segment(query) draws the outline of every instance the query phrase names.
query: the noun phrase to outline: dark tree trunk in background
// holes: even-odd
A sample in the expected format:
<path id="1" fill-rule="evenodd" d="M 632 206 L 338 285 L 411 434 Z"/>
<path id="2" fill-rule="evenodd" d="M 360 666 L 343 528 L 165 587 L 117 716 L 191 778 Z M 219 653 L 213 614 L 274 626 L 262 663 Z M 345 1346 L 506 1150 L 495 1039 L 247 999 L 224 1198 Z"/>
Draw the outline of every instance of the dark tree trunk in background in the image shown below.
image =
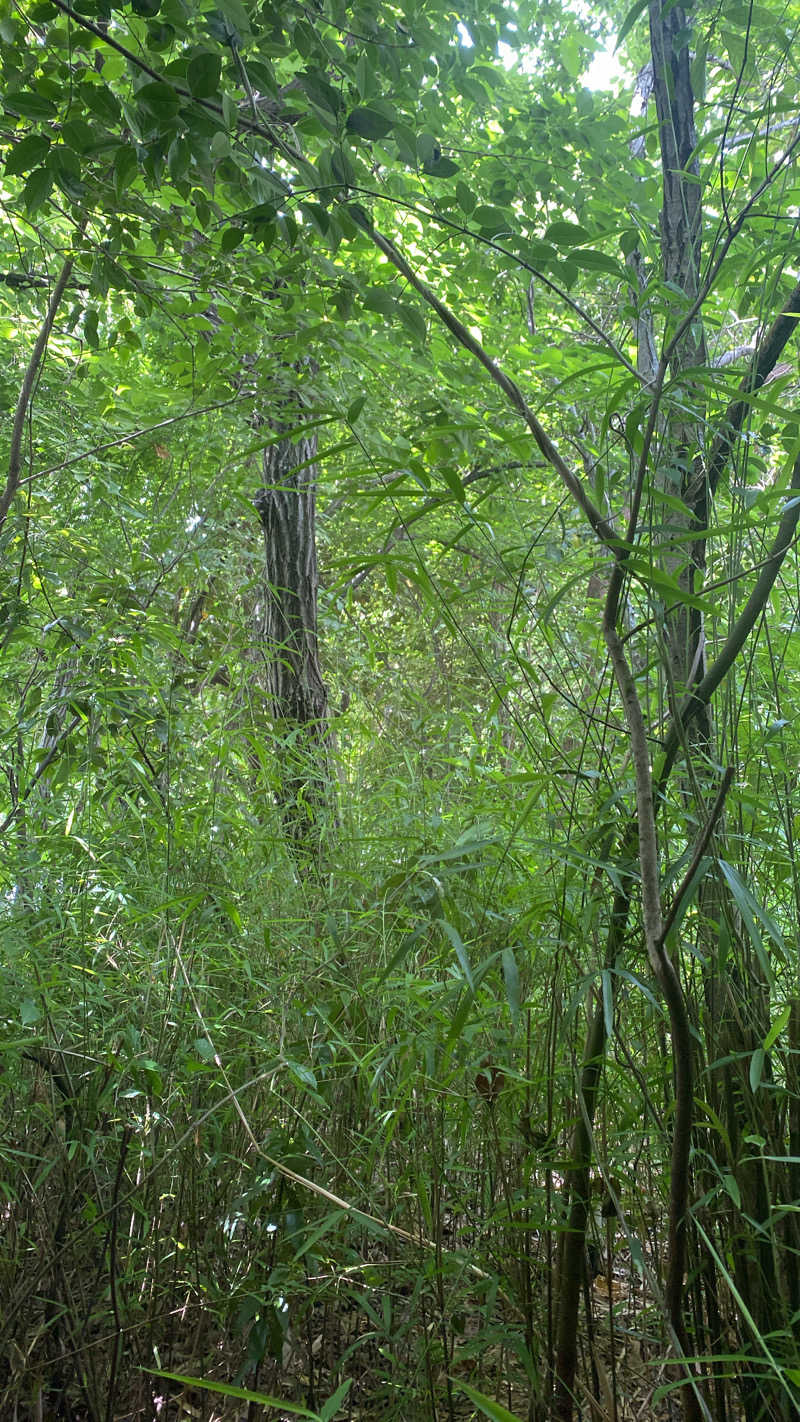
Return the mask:
<path id="1" fill-rule="evenodd" d="M 280 782 L 279 795 L 287 831 L 295 850 L 305 855 L 315 853 L 333 808 L 328 760 L 328 733 L 327 693 L 320 665 L 317 628 L 318 574 L 315 529 L 316 493 L 316 435 L 295 440 L 283 439 L 263 450 L 262 485 L 254 500 L 264 533 L 265 587 L 258 609 L 257 632 L 263 654 L 267 691 L 279 738 Z"/>

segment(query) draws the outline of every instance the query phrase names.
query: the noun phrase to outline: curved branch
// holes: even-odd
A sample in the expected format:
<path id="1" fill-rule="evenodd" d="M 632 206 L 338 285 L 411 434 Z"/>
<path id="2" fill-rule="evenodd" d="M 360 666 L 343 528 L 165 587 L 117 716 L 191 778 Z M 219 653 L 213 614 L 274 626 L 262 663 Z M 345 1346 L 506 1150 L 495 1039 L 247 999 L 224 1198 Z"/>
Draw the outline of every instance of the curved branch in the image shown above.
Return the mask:
<path id="1" fill-rule="evenodd" d="M 9 509 L 19 486 L 22 463 L 22 441 L 25 423 L 36 382 L 58 309 L 65 293 L 74 264 L 74 257 L 70 256 L 65 263 L 53 289 L 46 314 L 25 371 L 16 406 L 12 428 L 7 478 L 0 499 L 0 532 L 5 524 Z M 83 223 L 77 236 L 82 236 Z"/>
<path id="2" fill-rule="evenodd" d="M 753 394 L 766 383 L 791 335 L 797 330 L 800 316 L 800 282 L 798 282 L 779 314 L 756 347 L 749 369 L 741 381 L 738 394 L 730 403 L 714 440 L 708 462 L 707 477 L 710 495 L 713 496 L 722 473 L 730 457 L 734 443 L 740 431 Z"/>
<path id="3" fill-rule="evenodd" d="M 800 513 L 800 497 L 790 497 L 784 509 L 772 547 L 762 566 L 758 579 L 742 611 L 736 621 L 722 649 L 704 676 L 686 699 L 677 717 L 673 719 L 663 745 L 663 759 L 657 779 L 657 794 L 662 794 L 688 725 L 710 702 L 715 691 L 732 666 L 765 606 L 783 561 L 794 538 Z M 800 495 L 800 454 L 794 464 L 789 489 L 790 494 Z"/>
<path id="4" fill-rule="evenodd" d="M 558 474 L 601 542 L 608 547 L 616 559 L 624 557 L 628 551 L 612 524 L 602 514 L 591 499 L 578 475 L 570 468 L 528 404 L 516 382 L 507 375 L 480 343 L 455 315 L 417 275 L 395 245 L 376 228 L 363 210 L 350 207 L 352 217 L 401 274 L 432 308 L 461 345 L 483 365 L 496 385 L 502 390 L 510 404 L 526 423 L 541 453 Z"/>

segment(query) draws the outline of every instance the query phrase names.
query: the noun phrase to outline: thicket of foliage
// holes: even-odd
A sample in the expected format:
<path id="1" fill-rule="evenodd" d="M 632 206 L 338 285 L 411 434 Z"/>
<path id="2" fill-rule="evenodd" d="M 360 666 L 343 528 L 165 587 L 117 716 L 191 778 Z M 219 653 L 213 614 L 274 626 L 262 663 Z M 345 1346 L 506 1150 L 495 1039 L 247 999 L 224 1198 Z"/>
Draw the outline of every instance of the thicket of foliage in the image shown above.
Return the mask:
<path id="1" fill-rule="evenodd" d="M 40 0 L 28 7 L 0 0 L 3 393 L 7 410 L 0 508 L 2 837 L 0 1411 L 20 1418 L 303 1417 L 547 1419 L 652 1417 L 790 1419 L 800 1405 L 800 878 L 795 864 L 800 480 L 796 321 L 800 308 L 796 5 L 473 3 L 263 5 L 244 0 Z"/>

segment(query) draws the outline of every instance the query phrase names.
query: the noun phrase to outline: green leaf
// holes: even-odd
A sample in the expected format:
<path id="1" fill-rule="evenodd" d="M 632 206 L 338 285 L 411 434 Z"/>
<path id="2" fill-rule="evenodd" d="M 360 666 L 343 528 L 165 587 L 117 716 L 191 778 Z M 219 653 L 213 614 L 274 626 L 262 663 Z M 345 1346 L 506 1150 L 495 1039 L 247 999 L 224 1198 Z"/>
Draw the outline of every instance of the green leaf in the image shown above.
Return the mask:
<path id="1" fill-rule="evenodd" d="M 372 82 L 373 76 L 367 60 L 366 55 L 362 53 L 357 61 L 356 70 L 356 86 L 362 100 L 368 98 L 373 86 Z"/>
<path id="2" fill-rule="evenodd" d="M 201 1389 L 215 1395 L 231 1397 L 265 1406 L 286 1413 L 316 1422 L 320 1422 L 318 1414 L 298 1404 L 265 1394 L 215 1381 L 211 1382 L 205 1379 L 194 1376 L 178 1374 L 162 1370 L 148 1368 L 144 1370 L 150 1375 L 177 1382 L 185 1386 Z"/>
<path id="3" fill-rule="evenodd" d="M 456 198 L 460 207 L 464 214 L 468 216 L 474 211 L 477 200 L 475 195 L 467 185 L 460 179 L 456 186 Z"/>
<path id="4" fill-rule="evenodd" d="M 167 158 L 167 167 L 173 182 L 178 183 L 186 178 L 191 162 L 191 151 L 188 141 L 184 138 L 176 138 L 169 147 Z"/>
<path id="5" fill-rule="evenodd" d="M 11 151 L 5 163 L 5 172 L 7 176 L 22 174 L 39 165 L 46 156 L 49 149 L 51 141 L 45 134 L 30 134 L 19 142 Z"/>
<path id="6" fill-rule="evenodd" d="M 722 1185 L 729 1197 L 733 1202 L 737 1209 L 741 1208 L 741 1196 L 738 1184 L 734 1176 L 729 1173 L 725 1173 L 722 1178 Z"/>
<path id="7" fill-rule="evenodd" d="M 228 252 L 233 250 L 239 246 L 243 242 L 245 235 L 244 231 L 240 227 L 230 226 L 223 231 L 220 243 L 220 248 L 222 252 Z"/>
<path id="8" fill-rule="evenodd" d="M 452 1382 L 457 1389 L 465 1393 L 472 1403 L 480 1409 L 491 1422 L 522 1422 L 522 1420 L 503 1406 L 460 1379 L 453 1377 Z"/>
<path id="9" fill-rule="evenodd" d="M 116 149 L 113 165 L 115 195 L 119 198 L 129 185 L 134 175 L 138 170 L 138 163 L 136 151 L 132 144 L 125 144 Z"/>
<path id="10" fill-rule="evenodd" d="M 459 165 L 449 158 L 445 157 L 432 158 L 423 165 L 424 172 L 429 175 L 443 178 L 452 176 L 456 173 L 460 171 Z"/>
<path id="11" fill-rule="evenodd" d="M 774 974 L 762 940 L 759 924 L 763 926 L 768 935 L 780 950 L 784 959 L 786 954 L 784 941 L 779 929 L 758 903 L 735 869 L 728 863 L 720 858 L 719 866 L 729 886 L 761 965 L 765 980 L 770 986 L 774 985 Z"/>
<path id="12" fill-rule="evenodd" d="M 81 89 L 81 95 L 84 105 L 103 122 L 113 126 L 119 123 L 122 111 L 118 100 L 108 87 L 104 85 L 91 86 L 84 84 Z"/>
<path id="13" fill-rule="evenodd" d="M 80 167 L 77 155 L 60 145 L 51 149 L 47 162 L 47 166 L 52 172 L 56 183 L 70 200 L 79 203 L 85 198 L 86 189 L 80 178 Z"/>
<path id="14" fill-rule="evenodd" d="M 463 503 L 466 497 L 464 487 L 456 469 L 448 465 L 444 464 L 440 466 L 439 472 L 450 490 L 459 502 Z"/>
<path id="15" fill-rule="evenodd" d="M 217 0 L 218 9 L 229 25 L 233 24 L 238 32 L 238 37 L 248 36 L 252 31 L 250 20 L 247 9 L 241 0 Z"/>
<path id="16" fill-rule="evenodd" d="M 580 225 L 562 220 L 557 220 L 550 224 L 544 234 L 545 240 L 553 244 L 557 247 L 568 247 L 572 248 L 587 241 L 591 240 L 591 234 Z M 569 256 L 574 260 L 576 254 L 572 252 Z"/>
<path id="17" fill-rule="evenodd" d="M 570 78 L 576 79 L 580 73 L 582 60 L 581 49 L 577 37 L 573 34 L 569 34 L 560 42 L 559 55 L 563 66 Z"/>
<path id="18" fill-rule="evenodd" d="M 176 91 L 171 85 L 158 81 L 153 81 L 144 85 L 136 91 L 135 97 L 138 104 L 157 119 L 162 120 L 174 117 L 180 109 L 180 97 Z"/>
<path id="19" fill-rule="evenodd" d="M 171 24 L 152 22 L 147 25 L 147 42 L 150 48 L 158 52 L 162 51 L 170 46 L 175 38 L 175 29 Z"/>
<path id="20" fill-rule="evenodd" d="M 53 175 L 48 168 L 40 167 L 31 172 L 26 182 L 23 194 L 23 198 L 27 212 L 32 215 L 40 209 L 46 202 L 52 189 L 54 180 Z"/>
<path id="21" fill-rule="evenodd" d="M 394 316 L 397 304 L 397 300 L 395 296 L 385 289 L 380 287 L 374 287 L 367 292 L 363 299 L 363 305 L 365 309 L 389 317 Z"/>
<path id="22" fill-rule="evenodd" d="M 22 117 L 38 120 L 54 118 L 57 113 L 57 107 L 50 99 L 41 94 L 25 90 L 23 91 L 13 91 L 5 94 L 2 99 L 3 107 L 7 112 L 14 113 Z"/>
<path id="23" fill-rule="evenodd" d="M 627 279 L 620 265 L 615 259 L 600 251 L 590 248 L 577 248 L 569 252 L 568 259 L 584 270 L 607 272 L 622 280 Z"/>
<path id="24" fill-rule="evenodd" d="M 370 140 L 378 140 L 384 138 L 391 132 L 394 121 L 375 109 L 367 107 L 361 107 L 351 111 L 346 120 L 346 128 L 348 132 Z"/>
<path id="25" fill-rule="evenodd" d="M 608 1039 L 613 1038 L 614 1018 L 614 1008 L 613 985 L 610 971 L 606 969 L 601 969 L 601 985 L 604 1019 L 605 1032 Z"/>
<path id="26" fill-rule="evenodd" d="M 360 395 L 350 405 L 347 412 L 346 419 L 349 424 L 355 423 L 361 413 L 366 402 L 366 395 Z"/>
<path id="27" fill-rule="evenodd" d="M 473 975 L 467 951 L 459 933 L 453 925 L 443 918 L 438 918 L 437 922 L 451 942 L 463 974 L 473 994 L 475 990 Z"/>
<path id="28" fill-rule="evenodd" d="M 791 1004 L 786 1004 L 773 1022 L 763 1042 L 764 1051 L 768 1051 L 774 1044 L 778 1037 L 787 1025 L 791 1015 Z"/>
<path id="29" fill-rule="evenodd" d="M 765 1058 L 765 1052 L 763 1047 L 759 1047 L 752 1053 L 749 1071 L 749 1082 L 751 1090 L 754 1095 L 759 1087 L 762 1077 Z"/>
<path id="30" fill-rule="evenodd" d="M 404 303 L 399 302 L 395 304 L 394 313 L 417 344 L 424 344 L 427 338 L 428 332 L 425 317 L 418 308 Z"/>
<path id="31" fill-rule="evenodd" d="M 505 210 L 486 205 L 482 205 L 474 209 L 472 216 L 472 221 L 481 228 L 484 233 L 491 236 L 496 236 L 501 232 L 510 234 L 514 230 L 516 223 L 512 215 Z"/>
<path id="32" fill-rule="evenodd" d="M 341 111 L 343 102 L 342 97 L 338 90 L 332 86 L 324 76 L 316 71 L 307 71 L 298 76 L 298 82 L 309 98 L 323 116 L 327 115 L 336 119 Z"/>
<path id="33" fill-rule="evenodd" d="M 190 59 L 187 69 L 187 83 L 194 98 L 211 98 L 216 97 L 219 91 L 222 61 L 220 54 L 210 51 L 204 51 Z"/>
<path id="34" fill-rule="evenodd" d="M 648 9 L 649 0 L 635 0 L 635 2 L 628 12 L 619 31 L 614 51 L 616 53 L 641 14 Z"/>
<path id="35" fill-rule="evenodd" d="M 332 1422 L 340 1408 L 351 1387 L 353 1378 L 346 1378 L 340 1385 L 323 1406 L 320 1412 L 321 1422 Z"/>
<path id="36" fill-rule="evenodd" d="M 83 119 L 75 118 L 62 124 L 60 135 L 62 144 L 76 154 L 87 153 L 97 148 L 98 140 L 96 125 L 91 125 Z"/>
<path id="37" fill-rule="evenodd" d="M 507 998 L 512 1022 L 515 1027 L 518 1025 L 521 1008 L 520 980 L 518 967 L 513 949 L 509 946 L 502 951 L 502 965 Z"/>
<path id="38" fill-rule="evenodd" d="M 237 128 L 239 115 L 238 106 L 234 97 L 226 91 L 222 96 L 222 101 L 223 119 L 226 128 L 229 132 L 233 132 Z"/>

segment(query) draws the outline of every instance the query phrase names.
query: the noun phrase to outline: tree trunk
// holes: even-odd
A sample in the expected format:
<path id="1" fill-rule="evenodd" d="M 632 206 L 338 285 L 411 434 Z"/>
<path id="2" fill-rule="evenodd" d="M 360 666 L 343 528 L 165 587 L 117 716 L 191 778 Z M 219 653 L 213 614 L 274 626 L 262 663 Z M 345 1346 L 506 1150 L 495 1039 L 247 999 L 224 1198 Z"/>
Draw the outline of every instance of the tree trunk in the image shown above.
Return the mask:
<path id="1" fill-rule="evenodd" d="M 317 436 L 311 435 L 295 440 L 284 438 L 264 449 L 262 466 L 263 484 L 254 497 L 264 536 L 265 572 L 264 591 L 257 610 L 257 635 L 263 655 L 269 704 L 279 738 L 280 780 L 278 795 L 292 848 L 304 856 L 318 852 L 321 835 L 333 811 L 328 760 L 327 693 L 321 670 L 318 645 L 317 610 L 319 581 L 315 533 Z"/>

